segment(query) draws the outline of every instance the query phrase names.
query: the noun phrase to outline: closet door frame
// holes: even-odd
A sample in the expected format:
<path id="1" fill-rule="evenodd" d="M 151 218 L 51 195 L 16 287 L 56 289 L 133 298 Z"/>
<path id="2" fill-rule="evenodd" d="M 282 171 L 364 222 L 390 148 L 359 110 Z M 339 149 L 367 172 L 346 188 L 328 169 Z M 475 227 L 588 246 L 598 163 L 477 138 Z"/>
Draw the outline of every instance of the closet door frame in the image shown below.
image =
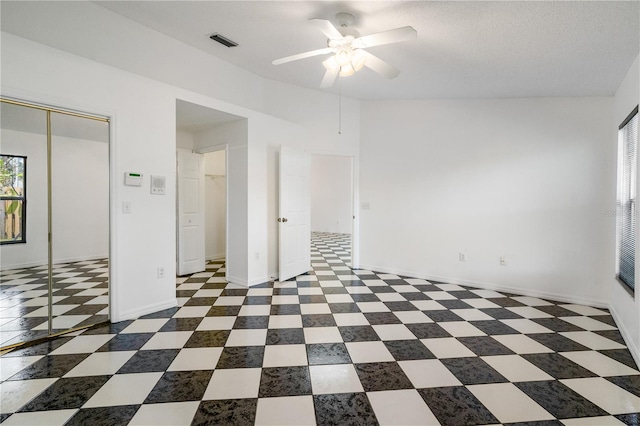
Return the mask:
<path id="1" fill-rule="evenodd" d="M 108 265 L 109 320 L 111 316 L 112 304 L 113 299 L 111 282 L 112 274 L 111 231 L 112 228 L 111 195 L 112 178 L 111 167 L 113 153 L 111 139 L 112 134 L 111 129 L 112 124 L 109 116 L 87 113 L 19 99 L 11 97 L 0 95 L 0 103 L 41 110 L 46 113 L 47 168 L 46 172 L 47 180 L 47 252 L 48 266 L 47 270 L 48 276 L 48 332 L 46 337 L 11 344 L 0 348 L 0 353 L 24 345 L 62 335 L 79 330 L 94 326 L 96 324 L 75 327 L 59 332 L 53 333 L 53 225 L 52 214 L 53 210 L 52 191 L 52 113 L 60 114 L 104 122 L 108 124 L 109 139 L 108 150 L 109 174 L 108 178 L 109 214 L 108 225 L 109 229 Z"/>

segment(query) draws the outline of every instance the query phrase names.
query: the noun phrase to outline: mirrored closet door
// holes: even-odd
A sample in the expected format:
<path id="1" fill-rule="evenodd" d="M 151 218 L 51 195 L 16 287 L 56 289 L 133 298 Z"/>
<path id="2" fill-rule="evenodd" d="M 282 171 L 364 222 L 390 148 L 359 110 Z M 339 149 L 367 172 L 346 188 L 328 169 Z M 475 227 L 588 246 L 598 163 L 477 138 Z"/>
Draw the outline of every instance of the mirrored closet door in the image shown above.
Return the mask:
<path id="1" fill-rule="evenodd" d="M 109 311 L 109 121 L 104 118 L 1 98 L 0 123 L 0 330 L 0 349 L 107 321 Z"/>

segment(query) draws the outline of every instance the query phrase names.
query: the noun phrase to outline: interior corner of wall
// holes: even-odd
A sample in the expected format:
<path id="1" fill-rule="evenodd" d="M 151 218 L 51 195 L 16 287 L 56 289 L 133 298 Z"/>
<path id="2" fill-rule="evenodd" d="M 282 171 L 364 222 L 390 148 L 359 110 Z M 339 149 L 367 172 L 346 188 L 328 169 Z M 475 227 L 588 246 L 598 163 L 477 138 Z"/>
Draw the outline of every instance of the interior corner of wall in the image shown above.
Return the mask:
<path id="1" fill-rule="evenodd" d="M 622 336 L 625 343 L 635 361 L 637 366 L 640 366 L 640 341 L 633 340 L 631 333 L 624 322 L 621 320 L 620 316 L 617 311 L 615 306 L 611 303 L 609 303 L 609 310 L 611 313 L 615 323 Z"/>

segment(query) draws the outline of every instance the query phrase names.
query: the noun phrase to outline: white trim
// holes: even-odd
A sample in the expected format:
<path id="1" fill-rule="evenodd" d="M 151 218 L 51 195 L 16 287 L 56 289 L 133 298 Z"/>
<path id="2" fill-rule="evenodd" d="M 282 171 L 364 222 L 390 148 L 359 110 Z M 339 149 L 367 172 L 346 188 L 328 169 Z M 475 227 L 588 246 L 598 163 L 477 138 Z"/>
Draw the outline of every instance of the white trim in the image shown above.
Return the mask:
<path id="1" fill-rule="evenodd" d="M 118 182 L 117 172 L 116 168 L 117 164 L 117 145 L 115 142 L 116 129 L 118 121 L 115 115 L 111 113 L 109 127 L 109 180 L 110 184 L 109 197 L 110 226 L 109 245 L 109 283 L 108 287 L 109 305 L 109 321 L 115 322 L 114 318 L 119 317 L 117 313 L 119 305 L 117 301 L 117 296 L 119 292 L 118 285 L 121 281 L 119 278 L 120 269 L 117 255 L 117 232 L 119 215 L 118 215 L 116 190 Z"/>
<path id="2" fill-rule="evenodd" d="M 229 179 L 225 179 L 225 253 L 215 255 L 206 259 L 207 261 L 212 260 L 218 260 L 222 259 L 226 261 L 229 257 L 229 243 L 228 245 L 229 237 Z M 225 175 L 229 176 L 229 144 L 219 144 L 217 145 L 207 146 L 193 151 L 202 154 L 223 151 L 225 156 Z M 225 278 L 226 276 L 226 264 L 225 266 Z"/>
<path id="3" fill-rule="evenodd" d="M 351 260 L 350 264 L 353 269 L 356 269 L 359 264 L 359 244 L 360 226 L 359 192 L 359 158 L 357 153 L 352 153 L 329 150 L 330 151 L 310 151 L 310 156 L 329 156 L 346 157 L 351 158 L 351 204 L 351 214 L 352 218 L 351 231 Z"/>
<path id="4" fill-rule="evenodd" d="M 614 305 L 610 303 L 609 306 L 609 310 L 612 315 L 617 327 L 621 334 L 626 344 L 626 345 L 635 361 L 637 366 L 640 366 L 640 349 L 635 343 L 631 337 L 630 333 L 625 326 L 624 321 L 620 320 Z"/>
<path id="5" fill-rule="evenodd" d="M 225 253 L 219 253 L 212 256 L 206 257 L 206 260 L 209 261 L 216 261 L 220 260 L 224 261 L 225 259 Z"/>
<path id="6" fill-rule="evenodd" d="M 226 151 L 228 144 L 220 144 L 216 145 L 208 146 L 197 149 L 192 150 L 192 152 L 197 153 L 204 154 L 212 152 L 222 151 Z"/>
<path id="7" fill-rule="evenodd" d="M 126 320 L 135 319 L 145 315 L 155 313 L 160 311 L 178 306 L 176 297 L 170 301 L 157 304 L 140 307 L 138 307 L 129 311 L 121 312 L 120 315 L 111 317 L 111 322 L 113 323 L 118 322 Z"/>
<path id="8" fill-rule="evenodd" d="M 242 279 L 235 277 L 227 275 L 226 276 L 226 281 L 231 284 L 234 284 L 246 287 L 249 287 L 249 285 L 246 279 Z"/>
<path id="9" fill-rule="evenodd" d="M 248 285 L 249 287 L 253 286 L 270 282 L 272 279 L 268 276 L 264 276 L 260 278 L 259 278 L 249 281 Z"/>
<path id="10" fill-rule="evenodd" d="M 608 301 L 582 298 L 577 296 L 525 289 L 508 286 L 496 285 L 497 284 L 468 280 L 464 280 L 453 278 L 429 275 L 412 271 L 406 271 L 375 266 L 362 265 L 358 269 L 405 276 L 416 278 L 441 282 L 451 284 L 456 284 L 475 287 L 482 289 L 507 292 L 520 295 L 540 298 L 567 303 L 578 304 L 608 309 L 609 307 Z"/>
<path id="11" fill-rule="evenodd" d="M 234 277 L 227 276 L 226 278 L 228 283 L 229 283 L 246 287 L 250 287 L 261 284 L 268 283 L 274 279 L 266 276 L 249 281 L 243 279 L 239 279 Z"/>

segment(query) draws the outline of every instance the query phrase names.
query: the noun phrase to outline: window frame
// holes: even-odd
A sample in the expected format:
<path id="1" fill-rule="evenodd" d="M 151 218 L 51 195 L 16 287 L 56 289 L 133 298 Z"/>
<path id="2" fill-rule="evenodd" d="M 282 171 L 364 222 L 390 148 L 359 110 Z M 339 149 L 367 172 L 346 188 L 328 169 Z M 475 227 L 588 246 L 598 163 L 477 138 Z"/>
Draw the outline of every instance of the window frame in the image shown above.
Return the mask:
<path id="1" fill-rule="evenodd" d="M 4 157 L 23 158 L 23 192 L 22 196 L 8 196 L 0 193 L 0 202 L 15 200 L 22 201 L 21 234 L 21 239 L 17 240 L 0 240 L 0 245 L 21 244 L 27 243 L 27 204 L 27 156 L 22 155 L 4 154 L 0 154 L 0 156 Z"/>
<path id="2" fill-rule="evenodd" d="M 616 280 L 622 284 L 624 288 L 632 294 L 635 294 L 635 287 L 636 231 L 635 216 L 637 216 L 637 190 L 638 156 L 638 135 L 634 140 L 625 138 L 623 132 L 626 126 L 634 119 L 638 119 L 638 113 L 639 109 L 637 105 L 626 118 L 622 122 L 618 128 L 618 159 L 617 182 L 617 194 L 616 201 L 618 212 L 616 216 Z M 623 255 L 622 251 L 624 235 L 623 222 L 625 218 L 625 207 L 627 203 L 631 203 L 632 209 L 629 219 L 632 223 L 633 249 L 633 260 L 634 274 L 626 279 L 621 274 Z M 630 159 L 626 154 L 629 149 L 628 146 L 629 141 L 635 144 L 635 156 Z M 625 176 L 629 173 L 629 189 L 624 188 L 625 184 Z M 623 196 L 626 190 L 628 193 L 628 198 Z M 636 124 L 636 132 L 638 129 L 638 124 Z"/>

